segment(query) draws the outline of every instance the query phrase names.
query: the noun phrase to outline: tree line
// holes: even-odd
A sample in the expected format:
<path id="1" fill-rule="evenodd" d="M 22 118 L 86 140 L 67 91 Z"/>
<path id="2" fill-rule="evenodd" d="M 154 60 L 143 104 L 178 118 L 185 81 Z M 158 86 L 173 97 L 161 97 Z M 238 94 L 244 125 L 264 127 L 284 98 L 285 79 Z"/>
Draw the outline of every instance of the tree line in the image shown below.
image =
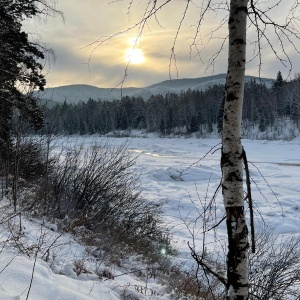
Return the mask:
<path id="1" fill-rule="evenodd" d="M 86 102 L 80 102 L 76 104 L 70 104 L 66 101 L 62 104 L 58 104 L 50 108 L 44 107 L 46 126 L 39 132 L 43 134 L 48 133 L 72 135 L 73 134 L 105 134 L 122 130 L 142 129 L 148 132 L 157 132 L 164 135 L 175 133 L 189 133 L 198 132 L 201 137 L 213 132 L 216 127 L 220 133 L 222 129 L 224 85 L 214 85 L 205 90 L 191 90 L 183 91 L 179 94 L 169 93 L 165 95 L 153 95 L 145 101 L 142 97 L 124 97 L 120 100 L 111 101 L 90 99 Z M 243 130 L 257 126 L 262 133 L 268 127 L 276 129 L 277 120 L 291 120 L 298 128 L 300 116 L 300 76 L 288 82 L 284 81 L 280 72 L 271 88 L 257 80 L 253 79 L 245 83 L 245 100 L 243 108 Z"/>

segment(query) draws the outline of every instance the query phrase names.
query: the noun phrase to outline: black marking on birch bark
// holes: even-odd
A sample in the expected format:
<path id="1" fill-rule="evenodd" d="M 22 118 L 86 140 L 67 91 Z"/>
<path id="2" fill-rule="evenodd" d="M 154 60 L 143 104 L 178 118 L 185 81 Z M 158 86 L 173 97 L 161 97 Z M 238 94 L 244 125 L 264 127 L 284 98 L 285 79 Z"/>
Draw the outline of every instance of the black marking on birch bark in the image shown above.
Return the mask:
<path id="1" fill-rule="evenodd" d="M 236 271 L 236 268 L 241 261 L 242 261 L 245 256 L 245 252 L 249 246 L 247 242 L 246 247 L 240 247 L 240 243 L 247 233 L 247 227 L 244 221 L 243 228 L 242 233 L 235 236 L 233 234 L 233 230 L 236 230 L 236 225 L 232 226 L 233 221 L 237 225 L 240 218 L 244 219 L 244 207 L 237 206 L 235 207 L 226 207 L 226 218 L 227 218 L 226 222 L 227 226 L 228 242 L 227 268 L 227 279 L 228 277 L 227 286 L 227 290 L 231 285 L 235 291 L 236 290 L 241 287 L 246 287 L 249 285 L 244 283 L 244 285 L 239 282 L 241 277 Z M 237 296 L 236 300 L 237 299 L 244 299 L 244 297 Z"/>
<path id="2" fill-rule="evenodd" d="M 222 190 L 228 190 L 228 189 L 223 183 L 222 186 Z"/>
<path id="3" fill-rule="evenodd" d="M 233 23 L 235 20 L 234 18 L 230 17 L 228 23 L 229 24 Z"/>
<path id="4" fill-rule="evenodd" d="M 235 274 L 234 272 L 236 268 L 236 264 L 237 260 L 236 261 L 237 254 L 236 249 L 237 249 L 236 245 L 235 240 L 233 237 L 232 226 L 232 214 L 231 210 L 232 208 L 228 207 L 230 208 L 226 208 L 226 212 L 227 218 L 226 222 L 227 226 L 228 246 L 227 263 L 227 274 L 228 280 L 227 284 L 227 288 L 228 290 L 231 284 L 234 288 L 235 286 L 236 285 L 232 284 L 236 282 Z"/>
<path id="5" fill-rule="evenodd" d="M 241 38 L 237 38 L 233 40 L 231 44 L 232 45 L 245 45 L 245 40 Z"/>
<path id="6" fill-rule="evenodd" d="M 247 6 L 240 6 L 242 7 L 237 7 L 235 10 L 234 14 L 237 14 L 242 11 L 242 12 L 246 12 L 244 13 L 248 14 L 248 11 Z"/>
<path id="7" fill-rule="evenodd" d="M 240 182 L 242 181 L 242 177 L 241 179 L 240 176 L 236 173 L 238 172 L 231 172 L 226 176 L 228 177 L 224 180 L 232 182 L 236 181 Z"/>
<path id="8" fill-rule="evenodd" d="M 230 159 L 230 155 L 226 153 L 222 153 L 221 158 L 221 166 L 233 166 L 233 164 Z"/>
<path id="9" fill-rule="evenodd" d="M 230 102 L 231 101 L 238 100 L 238 97 L 236 96 L 231 92 L 229 93 L 228 94 L 226 98 L 226 101 Z"/>

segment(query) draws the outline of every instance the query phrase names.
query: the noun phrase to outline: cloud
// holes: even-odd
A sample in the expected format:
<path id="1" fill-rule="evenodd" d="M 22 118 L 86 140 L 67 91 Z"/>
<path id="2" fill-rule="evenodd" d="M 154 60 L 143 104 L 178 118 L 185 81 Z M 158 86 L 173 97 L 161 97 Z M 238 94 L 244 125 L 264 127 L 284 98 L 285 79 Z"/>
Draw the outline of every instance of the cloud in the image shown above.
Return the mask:
<path id="1" fill-rule="evenodd" d="M 217 55 L 224 39 L 227 34 L 227 26 L 225 17 L 223 29 L 216 31 L 227 11 L 222 9 L 218 14 L 211 9 L 201 28 L 201 34 L 194 40 L 199 13 L 201 8 L 191 4 L 191 9 L 182 25 L 175 45 L 176 63 L 174 57 L 171 57 L 173 45 L 182 16 L 186 1 L 171 1 L 171 5 L 159 11 L 156 18 L 145 25 L 143 35 L 140 40 L 138 46 L 145 58 L 145 64 L 130 65 L 126 70 L 127 63 L 125 59 L 126 50 L 133 45 L 129 43 L 137 34 L 137 28 L 126 32 L 140 19 L 145 8 L 146 1 L 128 10 L 128 1 L 115 1 L 108 5 L 108 0 L 95 0 L 84 1 L 74 0 L 58 1 L 58 8 L 64 12 L 66 20 L 64 24 L 60 19 L 49 19 L 45 27 L 38 23 L 29 22 L 28 28 L 33 32 L 37 32 L 42 40 L 56 52 L 57 60 L 47 76 L 48 86 L 54 86 L 77 83 L 90 84 L 102 87 L 114 87 L 124 79 L 125 72 L 127 72 L 125 86 L 147 86 L 163 80 L 169 79 L 169 70 L 172 78 L 176 78 L 178 73 L 179 78 L 192 78 L 227 72 L 227 40 L 222 51 Z M 284 74 L 288 72 L 275 58 L 267 46 L 263 44 L 263 54 L 262 77 L 274 77 L 280 69 Z M 259 67 L 259 62 L 257 58 L 247 64 L 247 75 L 258 75 Z M 253 43 L 257 34 L 252 30 L 248 30 L 248 61 L 253 55 Z M 286 47 L 295 67 L 299 68 L 298 58 L 288 43 Z M 111 35 L 115 36 L 95 48 L 97 39 L 104 40 Z M 276 44 L 276 38 L 271 34 L 272 43 Z M 190 44 L 194 44 L 193 50 L 190 54 Z M 216 57 L 212 62 L 211 57 Z M 215 32 L 211 36 L 209 32 Z M 116 34 L 124 31 L 121 35 Z M 286 0 L 285 4 L 291 1 Z M 89 65 L 85 64 L 89 60 Z"/>

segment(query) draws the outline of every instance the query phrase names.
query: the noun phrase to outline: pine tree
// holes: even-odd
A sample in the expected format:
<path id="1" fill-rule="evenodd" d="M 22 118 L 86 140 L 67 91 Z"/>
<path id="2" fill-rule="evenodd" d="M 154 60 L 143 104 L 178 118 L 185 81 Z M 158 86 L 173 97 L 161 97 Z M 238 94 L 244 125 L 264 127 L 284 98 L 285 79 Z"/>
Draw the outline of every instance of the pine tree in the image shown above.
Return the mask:
<path id="1" fill-rule="evenodd" d="M 43 115 L 37 104 L 35 99 L 30 95 L 25 95 L 21 90 L 29 91 L 36 88 L 43 90 L 46 83 L 44 76 L 41 74 L 43 67 L 39 60 L 44 60 L 43 48 L 36 44 L 29 41 L 28 34 L 22 30 L 22 21 L 27 18 L 31 18 L 52 9 L 45 1 L 6 0 L 0 2 L 0 93 L 0 139 L 1 149 L 3 150 L 9 141 L 12 116 L 15 109 L 17 109 L 22 119 L 28 119 L 37 129 L 43 125 Z"/>
<path id="2" fill-rule="evenodd" d="M 276 80 L 273 85 L 273 90 L 276 92 L 278 92 L 282 87 L 284 83 L 284 81 L 281 73 L 280 70 L 277 74 L 277 76 Z"/>
<path id="3" fill-rule="evenodd" d="M 291 104 L 291 117 L 292 121 L 296 124 L 297 128 L 299 126 L 300 114 L 300 107 L 299 103 L 296 98 L 295 96 Z"/>
<path id="4" fill-rule="evenodd" d="M 217 115 L 217 127 L 218 133 L 221 133 L 223 129 L 223 122 L 224 106 L 224 97 L 219 106 L 219 107 Z"/>

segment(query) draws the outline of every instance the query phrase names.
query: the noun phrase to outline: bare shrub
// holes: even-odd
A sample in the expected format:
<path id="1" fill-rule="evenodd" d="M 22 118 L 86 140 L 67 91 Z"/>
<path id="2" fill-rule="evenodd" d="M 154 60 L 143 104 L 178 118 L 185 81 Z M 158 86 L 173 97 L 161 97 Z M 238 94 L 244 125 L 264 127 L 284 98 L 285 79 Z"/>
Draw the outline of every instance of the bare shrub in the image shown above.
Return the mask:
<path id="1" fill-rule="evenodd" d="M 44 177 L 46 172 L 51 172 L 55 164 L 55 158 L 53 157 L 47 160 L 47 150 L 45 146 L 41 141 L 33 139 L 22 139 L 18 146 L 16 143 L 12 143 L 11 148 L 9 155 L 9 161 L 11 162 L 10 169 L 11 171 L 15 169 L 14 165 L 18 163 L 18 173 L 19 177 L 27 181 L 32 182 L 36 182 Z"/>
<path id="2" fill-rule="evenodd" d="M 299 299 L 300 295 L 300 239 L 290 235 L 277 236 L 274 232 L 274 229 L 263 226 L 256 235 L 256 252 L 249 255 L 249 299 L 253 300 L 257 299 L 264 300 L 294 300 Z M 225 290 L 226 282 L 224 275 L 226 272 L 225 266 L 218 261 L 204 259 L 191 248 L 193 257 L 197 263 L 198 267 L 195 277 L 199 283 L 199 291 L 206 287 L 209 295 L 204 299 L 224 299 L 223 292 Z"/>
<path id="3" fill-rule="evenodd" d="M 274 234 L 274 229 L 268 228 L 264 228 L 256 236 L 257 249 L 256 253 L 250 255 L 250 299 L 271 300 L 285 300 L 299 299 L 300 295 L 300 239 L 291 235 L 279 237 Z"/>
<path id="4" fill-rule="evenodd" d="M 163 282 L 167 285 L 167 289 L 172 295 L 172 299 L 193 300 L 211 300 L 216 299 L 211 294 L 209 288 L 208 289 L 204 281 L 200 280 L 194 276 L 196 275 L 192 270 L 188 271 L 183 271 L 180 266 L 170 266 L 170 270 L 165 274 Z"/>
<path id="5" fill-rule="evenodd" d="M 160 226 L 160 205 L 144 200 L 141 195 L 139 183 L 139 171 L 136 165 L 136 159 L 127 150 L 127 143 L 117 147 L 104 143 L 100 145 L 95 145 L 88 149 L 79 148 L 65 149 L 62 153 L 54 172 L 49 177 L 50 186 L 46 212 L 57 218 L 64 219 L 69 227 L 76 227 L 83 226 L 95 233 L 107 234 L 120 239 L 128 244 L 139 243 L 146 247 L 162 240 L 165 234 Z"/>

